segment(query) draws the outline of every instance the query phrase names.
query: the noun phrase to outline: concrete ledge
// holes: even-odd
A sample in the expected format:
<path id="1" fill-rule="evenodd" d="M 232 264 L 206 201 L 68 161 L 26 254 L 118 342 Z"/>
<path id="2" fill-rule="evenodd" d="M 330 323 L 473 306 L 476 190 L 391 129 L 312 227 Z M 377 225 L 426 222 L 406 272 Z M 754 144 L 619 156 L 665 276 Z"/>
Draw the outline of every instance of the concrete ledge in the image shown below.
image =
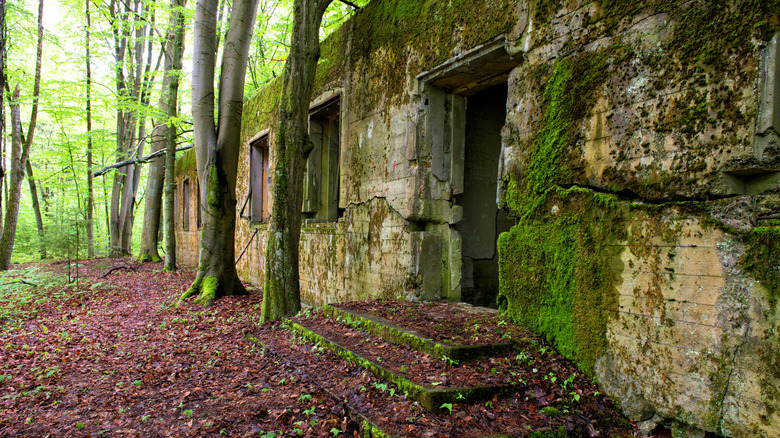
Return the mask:
<path id="1" fill-rule="evenodd" d="M 366 313 L 343 309 L 329 305 L 324 305 L 323 311 L 326 316 L 335 319 L 343 319 L 347 317 L 361 322 L 361 327 L 374 335 L 379 336 L 390 342 L 400 345 L 408 345 L 414 349 L 431 355 L 440 359 L 446 358 L 459 361 L 474 360 L 504 355 L 515 350 L 515 345 L 511 343 L 503 343 L 484 345 L 467 345 L 443 343 L 436 342 L 413 330 L 405 329 L 397 326 L 387 319 Z"/>
<path id="2" fill-rule="evenodd" d="M 385 432 L 378 426 L 372 422 L 362 414 L 356 410 L 344 400 L 323 387 L 319 387 L 325 392 L 335 401 L 339 403 L 343 403 L 347 407 L 349 418 L 358 424 L 360 436 L 364 438 L 400 438 Z M 262 342 L 250 333 L 244 332 L 243 336 L 245 341 L 252 343 L 261 347 L 265 347 Z"/>
<path id="3" fill-rule="evenodd" d="M 348 348 L 328 339 L 301 325 L 289 320 L 284 320 L 284 326 L 290 330 L 317 344 L 328 349 L 345 361 L 362 367 L 381 379 L 394 384 L 402 391 L 406 392 L 410 398 L 420 403 L 424 408 L 433 413 L 447 412 L 441 405 L 448 403 L 477 403 L 492 399 L 495 396 L 503 397 L 516 392 L 522 388 L 521 386 L 511 385 L 481 386 L 468 388 L 456 387 L 433 387 L 419 385 L 403 377 L 399 376 L 376 363 L 359 355 Z"/>

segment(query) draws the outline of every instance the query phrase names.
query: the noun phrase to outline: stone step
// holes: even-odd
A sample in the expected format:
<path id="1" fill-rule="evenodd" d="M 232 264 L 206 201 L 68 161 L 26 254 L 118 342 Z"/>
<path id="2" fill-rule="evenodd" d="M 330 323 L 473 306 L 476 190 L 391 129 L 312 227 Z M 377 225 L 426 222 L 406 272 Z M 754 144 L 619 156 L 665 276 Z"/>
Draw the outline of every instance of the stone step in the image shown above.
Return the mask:
<path id="1" fill-rule="evenodd" d="M 288 319 L 284 321 L 285 327 L 312 342 L 331 351 L 343 360 L 362 367 L 384 381 L 394 384 L 409 397 L 432 413 L 440 413 L 447 412 L 447 406 L 456 403 L 471 404 L 480 403 L 491 400 L 496 397 L 506 397 L 525 388 L 518 384 L 497 384 L 477 385 L 469 387 L 436 386 L 413 381 L 408 378 L 390 370 L 376 359 L 372 359 L 364 357 L 353 349 L 323 333 L 318 333 L 315 329 L 305 326 L 305 322 L 295 322 Z"/>
<path id="2" fill-rule="evenodd" d="M 403 328 L 384 318 L 378 316 L 326 304 L 323 308 L 324 314 L 334 319 L 350 322 L 358 321 L 362 329 L 397 345 L 407 345 L 420 352 L 426 353 L 443 360 L 453 360 L 461 362 L 505 355 L 515 350 L 515 344 L 508 342 L 477 345 L 466 345 L 450 343 L 438 342 L 428 338 L 414 330 Z"/>
<path id="3" fill-rule="evenodd" d="M 400 438 L 386 432 L 347 403 L 344 403 L 347 409 L 347 413 L 350 419 L 359 425 L 359 432 L 361 437 L 366 438 Z M 243 336 L 245 341 L 263 348 L 266 348 L 259 339 L 249 332 L 244 332 Z M 320 389 L 327 394 L 332 399 L 338 403 L 343 401 L 343 400 L 326 388 L 321 386 Z"/>

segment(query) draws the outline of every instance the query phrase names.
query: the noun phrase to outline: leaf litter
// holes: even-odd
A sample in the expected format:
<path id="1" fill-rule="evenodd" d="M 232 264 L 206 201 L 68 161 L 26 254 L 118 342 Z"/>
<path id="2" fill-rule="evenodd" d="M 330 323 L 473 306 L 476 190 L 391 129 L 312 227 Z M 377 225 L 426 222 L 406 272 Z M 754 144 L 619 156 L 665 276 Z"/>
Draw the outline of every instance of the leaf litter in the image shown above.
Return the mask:
<path id="1" fill-rule="evenodd" d="M 399 391 L 395 385 L 377 379 L 362 368 L 345 363 L 331 353 L 282 329 L 279 324 L 258 324 L 262 294 L 250 286 L 250 296 L 220 298 L 211 308 L 185 303 L 176 307 L 176 299 L 195 279 L 192 269 L 163 274 L 159 263 L 133 264 L 131 269 L 117 269 L 105 276 L 115 266 L 132 264 L 129 260 L 99 259 L 80 263 L 79 286 L 54 282 L 35 288 L 36 299 L 20 303 L 9 298 L 0 301 L 0 437 L 35 436 L 125 436 L 132 437 L 247 436 L 271 438 L 285 436 L 359 436 L 356 412 L 396 437 L 473 437 L 494 434 L 559 436 L 640 436 L 636 427 L 618 413 L 613 403 L 571 365 L 541 342 L 509 359 L 490 359 L 478 366 L 496 368 L 494 379 L 523 379 L 524 384 L 514 396 L 472 405 L 455 403 L 443 414 L 433 415 Z M 442 364 L 410 349 L 383 344 L 384 361 L 399 369 L 410 361 L 431 364 L 405 373 L 414 379 L 445 372 L 456 376 L 455 368 L 464 366 L 465 380 L 475 380 L 474 364 Z M 62 265 L 37 265 L 44 271 L 64 274 Z M 246 333 L 254 335 L 263 346 L 244 341 Z M 460 331 L 468 331 L 470 322 L 463 320 Z M 309 322 L 325 317 L 309 314 Z M 393 357 L 395 351 L 404 351 L 406 356 Z M 458 378 L 446 375 L 448 384 Z M 384 307 L 400 307 L 388 301 Z"/>

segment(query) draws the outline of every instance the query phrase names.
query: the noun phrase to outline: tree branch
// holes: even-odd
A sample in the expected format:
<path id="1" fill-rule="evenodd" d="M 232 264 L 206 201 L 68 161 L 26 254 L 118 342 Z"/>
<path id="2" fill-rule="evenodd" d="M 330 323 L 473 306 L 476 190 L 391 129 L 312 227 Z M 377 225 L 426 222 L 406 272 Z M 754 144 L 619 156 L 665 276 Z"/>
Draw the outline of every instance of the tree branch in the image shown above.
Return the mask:
<path id="1" fill-rule="evenodd" d="M 353 9 L 358 10 L 361 8 L 357 5 L 347 0 L 337 0 L 340 1 L 342 3 L 352 7 Z"/>
<path id="2" fill-rule="evenodd" d="M 166 151 L 165 149 L 162 149 L 153 153 L 143 157 L 124 160 L 98 170 L 93 173 L 95 177 L 103 175 L 109 171 L 109 170 L 116 169 L 137 163 L 145 163 L 155 158 L 165 155 Z M 193 147 L 192 143 L 187 145 L 176 148 L 176 152 L 184 151 L 192 148 Z"/>

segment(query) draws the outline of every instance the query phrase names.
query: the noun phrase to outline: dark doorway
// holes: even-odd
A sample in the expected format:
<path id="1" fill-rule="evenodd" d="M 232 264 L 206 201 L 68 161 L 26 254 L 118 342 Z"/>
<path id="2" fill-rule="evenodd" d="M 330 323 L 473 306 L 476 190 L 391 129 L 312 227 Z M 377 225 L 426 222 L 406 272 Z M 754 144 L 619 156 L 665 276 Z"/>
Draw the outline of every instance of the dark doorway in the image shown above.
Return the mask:
<path id="1" fill-rule="evenodd" d="M 502 83 L 468 97 L 466 115 L 464 179 L 464 192 L 456 197 L 456 203 L 463 207 L 463 219 L 453 226 L 461 235 L 462 249 L 461 300 L 476 305 L 497 308 L 498 285 L 498 256 L 496 246 L 498 235 L 511 227 L 512 223 L 504 212 L 499 209 L 496 202 L 498 171 L 498 162 L 501 149 L 501 131 L 506 119 L 507 83 Z"/>

